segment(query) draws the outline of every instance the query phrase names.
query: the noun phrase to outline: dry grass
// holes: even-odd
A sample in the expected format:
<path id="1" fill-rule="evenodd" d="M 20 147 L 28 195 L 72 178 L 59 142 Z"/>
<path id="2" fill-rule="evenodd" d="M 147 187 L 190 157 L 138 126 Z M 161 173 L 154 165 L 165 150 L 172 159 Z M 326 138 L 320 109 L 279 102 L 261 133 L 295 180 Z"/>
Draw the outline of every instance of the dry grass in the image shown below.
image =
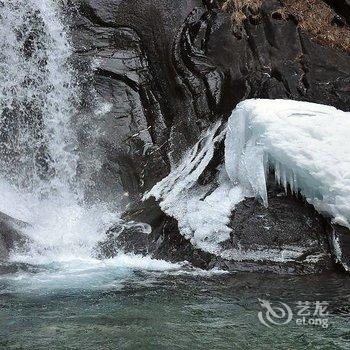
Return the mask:
<path id="1" fill-rule="evenodd" d="M 231 14 L 232 21 L 233 25 L 233 30 L 236 35 L 242 36 L 243 31 L 244 33 L 243 24 L 244 20 L 249 16 L 256 18 L 260 17 L 259 12 L 263 0 L 228 0 L 224 1 L 222 6 L 223 10 Z"/>
<path id="2" fill-rule="evenodd" d="M 277 12 L 285 21 L 292 16 L 298 22 L 298 26 L 311 35 L 314 40 L 323 45 L 339 48 L 350 53 L 350 27 L 347 25 L 340 26 L 334 23 L 335 13 L 330 7 L 320 0 L 280 0 L 284 4 Z M 235 34 L 244 32 L 243 23 L 248 16 L 259 18 L 259 10 L 264 0 L 225 0 L 222 6 L 224 10 L 232 14 L 233 29 Z"/>
<path id="3" fill-rule="evenodd" d="M 283 16 L 293 15 L 297 20 L 300 27 L 312 35 L 313 39 L 322 44 L 327 46 L 338 47 L 346 51 L 350 52 L 350 28 L 346 25 L 340 27 L 333 23 L 336 14 L 333 11 L 330 7 L 320 0 L 283 0 L 285 8 L 281 10 L 286 12 Z"/>

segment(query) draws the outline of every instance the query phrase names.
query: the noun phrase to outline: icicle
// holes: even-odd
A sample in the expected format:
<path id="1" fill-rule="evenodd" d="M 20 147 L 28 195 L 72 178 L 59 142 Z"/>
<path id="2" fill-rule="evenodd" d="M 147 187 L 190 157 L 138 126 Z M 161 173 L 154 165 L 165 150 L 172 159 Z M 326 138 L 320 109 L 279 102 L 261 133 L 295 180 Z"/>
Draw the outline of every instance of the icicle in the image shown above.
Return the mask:
<path id="1" fill-rule="evenodd" d="M 274 166 L 275 178 L 277 183 L 280 184 L 281 184 L 281 180 L 280 163 L 277 161 L 276 160 L 273 164 Z"/>
<path id="2" fill-rule="evenodd" d="M 293 179 L 295 191 L 295 195 L 298 196 L 298 192 L 299 188 L 298 185 L 297 176 L 295 172 L 294 171 L 293 169 Z"/>
<path id="3" fill-rule="evenodd" d="M 281 174 L 281 182 L 286 194 L 288 193 L 287 186 L 287 184 L 286 169 L 284 165 L 281 165 L 282 169 Z"/>
<path id="4" fill-rule="evenodd" d="M 295 191 L 294 186 L 294 182 L 293 173 L 291 170 L 289 178 L 289 182 L 290 186 L 291 194 L 294 194 L 294 189 Z"/>

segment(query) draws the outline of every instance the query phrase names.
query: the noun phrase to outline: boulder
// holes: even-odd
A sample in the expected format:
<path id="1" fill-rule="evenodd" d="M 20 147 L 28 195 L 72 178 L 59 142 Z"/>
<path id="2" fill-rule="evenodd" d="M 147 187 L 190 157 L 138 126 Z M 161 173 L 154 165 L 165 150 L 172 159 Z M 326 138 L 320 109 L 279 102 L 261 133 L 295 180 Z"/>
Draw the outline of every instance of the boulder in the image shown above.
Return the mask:
<path id="1" fill-rule="evenodd" d="M 96 250 L 97 257 L 102 258 L 111 258 L 117 255 L 119 251 L 144 255 L 150 254 L 155 258 L 175 262 L 187 261 L 196 266 L 205 269 L 209 268 L 211 261 L 216 260 L 215 256 L 194 247 L 190 242 L 181 235 L 178 229 L 176 220 L 165 215 L 153 199 L 149 199 L 132 210 L 125 212 L 123 216 L 124 222 L 116 225 L 107 232 L 106 238 L 99 243 Z M 148 225 L 145 230 L 145 224 Z"/>
<path id="2" fill-rule="evenodd" d="M 230 240 L 224 243 L 226 249 L 237 249 L 248 252 L 247 256 L 253 256 L 255 261 L 251 261 L 251 264 L 273 264 L 270 266 L 280 266 L 279 270 L 283 270 L 282 265 L 288 272 L 323 272 L 334 268 L 328 237 L 328 230 L 330 225 L 327 220 L 317 213 L 313 207 L 304 201 L 303 197 L 293 195 L 290 191 L 286 192 L 281 186 L 275 183 L 274 176 L 271 174 L 268 180 L 268 196 L 269 204 L 267 208 L 257 199 L 248 198 L 239 204 L 232 214 L 230 226 L 232 230 Z"/>
<path id="3" fill-rule="evenodd" d="M 100 257 L 114 257 L 120 250 L 142 254 L 150 254 L 156 258 L 177 262 L 185 260 L 195 266 L 203 269 L 218 268 L 233 271 L 254 271 L 293 274 L 320 273 L 335 269 L 328 237 L 329 223 L 301 198 L 297 198 L 290 193 L 285 193 L 283 188 L 276 184 L 270 176 L 268 196 L 270 204 L 266 209 L 259 201 L 252 199 L 247 199 L 240 203 L 232 214 L 230 226 L 232 230 L 231 238 L 221 244 L 226 256 L 232 251 L 232 258 L 211 254 L 195 247 L 190 241 L 180 234 L 175 220 L 166 216 L 152 198 L 148 200 L 133 210 L 125 213 L 124 218 L 130 225 L 119 225 L 109 230 L 105 239 L 99 246 Z M 129 222 L 143 222 L 148 224 L 152 229 L 147 232 L 140 230 L 140 224 L 132 226 Z M 237 252 L 244 255 L 237 258 Z"/>
<path id="4" fill-rule="evenodd" d="M 3 213 L 0 213 L 0 262 L 5 262 L 8 258 L 11 250 L 18 248 L 24 248 L 26 244 L 28 244 L 30 240 L 21 232 L 29 225 L 21 221 L 13 218 Z"/>

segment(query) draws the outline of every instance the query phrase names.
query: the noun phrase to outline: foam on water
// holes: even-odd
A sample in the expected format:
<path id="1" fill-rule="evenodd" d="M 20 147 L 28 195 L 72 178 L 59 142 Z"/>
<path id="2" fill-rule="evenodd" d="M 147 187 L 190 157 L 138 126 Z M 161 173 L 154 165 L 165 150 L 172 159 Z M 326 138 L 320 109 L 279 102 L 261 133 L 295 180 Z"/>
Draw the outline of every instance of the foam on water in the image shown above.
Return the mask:
<path id="1" fill-rule="evenodd" d="M 99 260 L 91 258 L 73 258 L 70 260 L 55 261 L 49 264 L 47 263 L 40 265 L 38 260 L 34 259 L 36 266 L 29 271 L 22 271 L 2 276 L 2 283 L 6 284 L 6 288 L 0 288 L 0 293 L 44 293 L 71 290 L 73 289 L 82 290 L 104 289 L 109 290 L 122 288 L 124 284 L 134 278 L 133 271 L 145 271 L 161 273 L 179 272 L 184 269 L 185 264 L 174 264 L 144 256 L 120 253 L 116 258 L 105 260 Z M 25 256 L 24 261 L 28 264 L 28 260 Z M 18 257 L 17 261 L 21 261 L 21 257 Z M 188 273 L 193 270 L 187 269 Z"/>

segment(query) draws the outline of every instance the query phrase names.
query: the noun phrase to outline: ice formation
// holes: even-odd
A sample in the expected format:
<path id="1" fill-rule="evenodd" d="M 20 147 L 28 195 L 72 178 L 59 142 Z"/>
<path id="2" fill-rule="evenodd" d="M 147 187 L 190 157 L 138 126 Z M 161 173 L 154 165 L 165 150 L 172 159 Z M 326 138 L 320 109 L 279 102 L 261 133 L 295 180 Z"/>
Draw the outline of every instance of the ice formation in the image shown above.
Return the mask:
<path id="1" fill-rule="evenodd" d="M 221 123 L 219 122 L 210 129 L 183 159 L 179 166 L 172 171 L 169 175 L 157 184 L 154 187 L 150 192 L 146 194 L 145 199 L 152 196 L 159 200 L 162 210 L 171 216 L 177 219 L 179 226 L 180 232 L 196 246 L 210 252 L 218 254 L 220 250 L 219 243 L 227 240 L 230 236 L 230 230 L 228 226 L 230 215 L 236 203 L 240 202 L 244 197 L 243 189 L 239 186 L 232 186 L 224 168 L 218 170 L 218 175 L 216 179 L 216 187 L 213 191 L 211 185 L 199 185 L 198 180 L 209 164 L 213 157 L 216 144 L 224 140 L 226 131 L 220 127 Z"/>
<path id="2" fill-rule="evenodd" d="M 145 198 L 154 197 L 158 200 L 163 211 L 178 220 L 180 232 L 197 247 L 225 258 L 239 261 L 244 260 L 254 260 L 285 261 L 295 259 L 304 252 L 302 247 L 285 246 L 281 249 L 262 247 L 252 250 L 238 248 L 225 250 L 220 243 L 230 238 L 230 216 L 236 205 L 246 197 L 260 197 L 266 206 L 268 205 L 266 182 L 266 177 L 269 166 L 274 169 L 277 181 L 287 189 L 288 185 L 294 193 L 300 191 L 317 210 L 333 218 L 334 222 L 349 227 L 350 213 L 350 159 L 348 135 L 350 134 L 350 114 L 338 110 L 332 107 L 310 103 L 285 100 L 248 100 L 239 104 L 230 117 L 226 130 L 221 128 L 220 123 L 215 124 L 201 139 L 170 174 L 145 195 Z M 201 185 L 199 179 L 213 158 L 216 145 L 225 139 L 225 164 L 218 170 L 214 184 Z"/>
<path id="3" fill-rule="evenodd" d="M 266 171 L 268 166 L 272 167 L 275 171 L 277 181 L 287 188 L 288 184 L 293 192 L 299 191 L 321 213 L 331 217 L 333 221 L 346 227 L 350 227 L 350 145 L 349 137 L 350 133 L 350 114 L 329 106 L 288 100 L 248 100 L 239 104 L 233 112 L 228 122 L 225 146 L 225 164 L 227 173 L 232 181 L 253 191 L 255 195 L 261 197 L 267 206 Z"/>

